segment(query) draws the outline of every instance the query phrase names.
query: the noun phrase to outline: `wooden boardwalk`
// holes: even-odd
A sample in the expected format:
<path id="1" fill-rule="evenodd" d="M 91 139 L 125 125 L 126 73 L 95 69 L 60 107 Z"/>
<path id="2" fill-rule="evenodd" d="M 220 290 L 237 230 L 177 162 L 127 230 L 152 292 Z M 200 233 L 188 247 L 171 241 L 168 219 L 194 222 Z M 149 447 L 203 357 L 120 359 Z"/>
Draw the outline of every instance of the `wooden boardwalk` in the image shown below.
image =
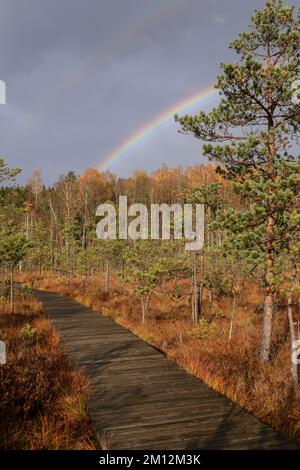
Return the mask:
<path id="1" fill-rule="evenodd" d="M 286 441 L 278 434 L 222 395 L 214 391 L 202 382 L 166 359 L 164 355 L 110 319 L 100 315 L 68 298 L 50 292 L 34 291 L 38 299 L 43 303 L 61 338 L 64 348 L 76 367 L 83 368 L 90 379 L 92 392 L 88 405 L 98 436 L 106 436 L 110 442 L 110 449 L 255 449 L 295 449 L 294 444 Z"/>

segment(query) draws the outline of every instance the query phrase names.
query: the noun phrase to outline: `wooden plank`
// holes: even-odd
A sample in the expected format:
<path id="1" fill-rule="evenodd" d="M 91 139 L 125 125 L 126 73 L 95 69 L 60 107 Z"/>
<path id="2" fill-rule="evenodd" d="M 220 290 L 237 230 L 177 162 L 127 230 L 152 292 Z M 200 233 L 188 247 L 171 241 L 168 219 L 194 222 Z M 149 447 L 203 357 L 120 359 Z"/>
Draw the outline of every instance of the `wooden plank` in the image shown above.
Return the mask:
<path id="1" fill-rule="evenodd" d="M 35 291 L 36 296 L 43 304 L 60 336 L 64 348 L 76 367 L 83 369 L 90 378 L 92 391 L 88 406 L 98 435 L 107 435 L 110 439 L 110 448 L 115 449 L 264 449 L 296 449 L 294 443 L 288 441 L 240 407 L 170 361 L 160 352 L 138 338 L 132 333 L 111 320 L 72 300 L 54 293 L 43 291 Z"/>

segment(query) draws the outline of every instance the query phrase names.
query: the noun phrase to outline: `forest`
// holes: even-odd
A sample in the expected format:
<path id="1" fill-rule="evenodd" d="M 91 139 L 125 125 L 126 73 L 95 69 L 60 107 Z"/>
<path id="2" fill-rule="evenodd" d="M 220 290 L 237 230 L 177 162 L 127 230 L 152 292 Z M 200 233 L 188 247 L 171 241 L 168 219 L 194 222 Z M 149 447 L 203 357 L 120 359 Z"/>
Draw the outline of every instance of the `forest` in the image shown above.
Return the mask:
<path id="1" fill-rule="evenodd" d="M 300 25 L 299 14 L 279 0 L 268 0 L 263 10 L 256 12 L 252 19 L 252 28 L 233 41 L 230 47 L 238 56 L 232 64 L 223 64 L 215 85 L 220 94 L 220 103 L 209 113 L 200 112 L 196 115 L 175 115 L 180 139 L 196 138 L 202 142 L 206 163 L 173 167 L 163 165 L 155 171 L 136 170 L 129 178 L 121 178 L 111 172 L 90 168 L 80 175 L 71 170 L 49 186 L 44 183 L 42 172 L 38 167 L 24 185 L 17 184 L 21 169 L 11 167 L 4 159 L 0 159 L 0 235 L 1 307 L 7 318 L 17 317 L 24 299 L 16 285 L 22 284 L 31 289 L 45 289 L 66 295 L 123 325 L 145 341 L 163 351 L 167 357 L 286 436 L 300 443 L 300 398 L 299 375 L 300 337 L 300 210 L 299 113 Z M 119 196 L 127 196 L 128 204 L 141 203 L 150 209 L 151 204 L 205 204 L 205 241 L 202 250 L 187 252 L 184 240 L 130 240 L 100 240 L 96 234 L 96 208 L 103 203 L 111 203 L 118 211 Z M 22 335 L 32 340 L 37 330 L 27 320 Z M 6 387 L 5 368 L 1 368 L 0 389 Z M 17 445 L 8 437 L 3 445 Z M 82 446 L 93 448 L 92 438 Z M 5 333 L 0 324 L 1 339 Z"/>

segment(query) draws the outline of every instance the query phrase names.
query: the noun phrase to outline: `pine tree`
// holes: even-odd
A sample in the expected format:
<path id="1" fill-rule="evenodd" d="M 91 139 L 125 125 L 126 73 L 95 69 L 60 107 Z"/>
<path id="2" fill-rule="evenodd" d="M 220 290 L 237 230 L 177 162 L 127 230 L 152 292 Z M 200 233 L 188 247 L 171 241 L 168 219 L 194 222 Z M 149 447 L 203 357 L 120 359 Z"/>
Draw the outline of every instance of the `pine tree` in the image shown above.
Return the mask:
<path id="1" fill-rule="evenodd" d="M 14 292 L 13 288 L 14 282 L 14 271 L 19 262 L 20 262 L 24 259 L 32 245 L 26 238 L 25 234 L 18 232 L 14 226 L 12 226 L 0 229 L 0 266 L 9 269 L 10 275 L 10 303 L 12 313 L 14 308 Z"/>
<path id="2" fill-rule="evenodd" d="M 9 168 L 6 163 L 1 157 L 0 160 L 0 183 L 1 183 L 7 180 L 11 180 L 15 178 L 20 172 L 21 171 L 19 168 L 13 169 Z"/>
<path id="3" fill-rule="evenodd" d="M 182 126 L 181 132 L 190 134 L 209 143 L 204 146 L 204 153 L 208 158 L 222 163 L 219 171 L 233 181 L 234 190 L 251 202 L 248 210 L 241 211 L 232 209 L 223 218 L 223 229 L 228 230 L 228 245 L 250 259 L 254 267 L 263 268 L 265 290 L 263 328 L 261 347 L 261 359 L 266 362 L 270 357 L 272 325 L 276 287 L 276 261 L 287 239 L 289 225 L 286 220 L 289 216 L 289 210 L 292 202 L 299 192 L 299 160 L 291 148 L 299 135 L 300 116 L 297 91 L 300 63 L 300 10 L 296 13 L 294 8 L 286 5 L 280 0 L 268 0 L 261 11 L 255 11 L 249 32 L 242 33 L 229 45 L 239 56 L 239 60 L 230 64 L 221 64 L 222 73 L 218 77 L 216 86 L 222 98 L 219 105 L 208 114 L 201 112 L 195 116 L 174 117 Z"/>
<path id="4" fill-rule="evenodd" d="M 128 246 L 125 251 L 124 256 L 125 265 L 121 274 L 123 284 L 128 288 L 131 293 L 139 298 L 141 303 L 142 317 L 142 323 L 144 323 L 147 317 L 150 304 L 150 300 L 155 288 L 159 285 L 163 278 L 168 272 L 163 255 L 163 251 L 159 241 L 152 241 L 151 245 L 151 249 L 148 241 L 144 240 L 138 240 L 133 243 L 132 246 Z"/>

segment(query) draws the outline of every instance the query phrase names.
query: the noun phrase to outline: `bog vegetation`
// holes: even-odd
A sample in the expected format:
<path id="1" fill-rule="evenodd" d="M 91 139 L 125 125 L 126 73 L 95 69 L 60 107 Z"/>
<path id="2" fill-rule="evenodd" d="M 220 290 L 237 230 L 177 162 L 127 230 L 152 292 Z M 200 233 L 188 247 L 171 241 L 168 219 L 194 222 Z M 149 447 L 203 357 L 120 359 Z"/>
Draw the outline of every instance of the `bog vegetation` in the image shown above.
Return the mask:
<path id="1" fill-rule="evenodd" d="M 299 78 L 300 58 L 300 14 L 279 0 L 267 0 L 264 9 L 253 14 L 251 29 L 234 40 L 230 46 L 236 54 L 236 60 L 230 64 L 222 64 L 216 86 L 220 93 L 220 104 L 208 114 L 201 112 L 195 116 L 175 116 L 181 133 L 191 135 L 206 142 L 203 150 L 209 164 L 171 168 L 164 166 L 152 173 L 137 170 L 130 178 L 117 178 L 113 173 L 89 169 L 81 176 L 71 172 L 62 176 L 50 188 L 44 185 L 38 168 L 23 188 L 10 183 L 19 171 L 9 169 L 3 160 L 0 164 L 1 193 L 1 221 L 0 258 L 2 273 L 2 298 L 9 300 L 11 313 L 15 311 L 14 280 L 26 281 L 28 285 L 51 288 L 72 296 L 129 327 L 147 341 L 164 350 L 168 356 L 278 429 L 300 441 L 300 406 L 299 372 L 297 361 L 291 361 L 291 353 L 299 337 L 300 323 L 300 295 L 299 272 L 300 250 L 299 225 L 300 187 L 298 145 L 300 117 L 296 83 Z M 98 205 L 106 201 L 117 205 L 119 196 L 128 196 L 128 205 L 136 202 L 146 204 L 205 203 L 205 246 L 200 252 L 187 253 L 184 248 L 184 240 L 100 240 L 96 238 L 95 212 Z"/>
<path id="2" fill-rule="evenodd" d="M 0 392 L 1 396 L 0 413 L 1 424 L 0 445 L 0 450 L 23 449 L 31 450 L 56 449 L 97 449 L 97 443 L 92 425 L 86 409 L 86 403 L 89 393 L 89 382 L 81 373 L 73 370 L 68 359 L 59 347 L 59 338 L 48 320 L 44 315 L 42 307 L 32 296 L 29 292 L 16 292 L 14 303 L 14 314 L 10 309 L 10 305 L 3 299 L 6 295 L 4 290 L 2 297 L 0 315 L 0 330 L 1 340 L 6 342 L 7 356 L 7 363 L 0 366 Z"/>

